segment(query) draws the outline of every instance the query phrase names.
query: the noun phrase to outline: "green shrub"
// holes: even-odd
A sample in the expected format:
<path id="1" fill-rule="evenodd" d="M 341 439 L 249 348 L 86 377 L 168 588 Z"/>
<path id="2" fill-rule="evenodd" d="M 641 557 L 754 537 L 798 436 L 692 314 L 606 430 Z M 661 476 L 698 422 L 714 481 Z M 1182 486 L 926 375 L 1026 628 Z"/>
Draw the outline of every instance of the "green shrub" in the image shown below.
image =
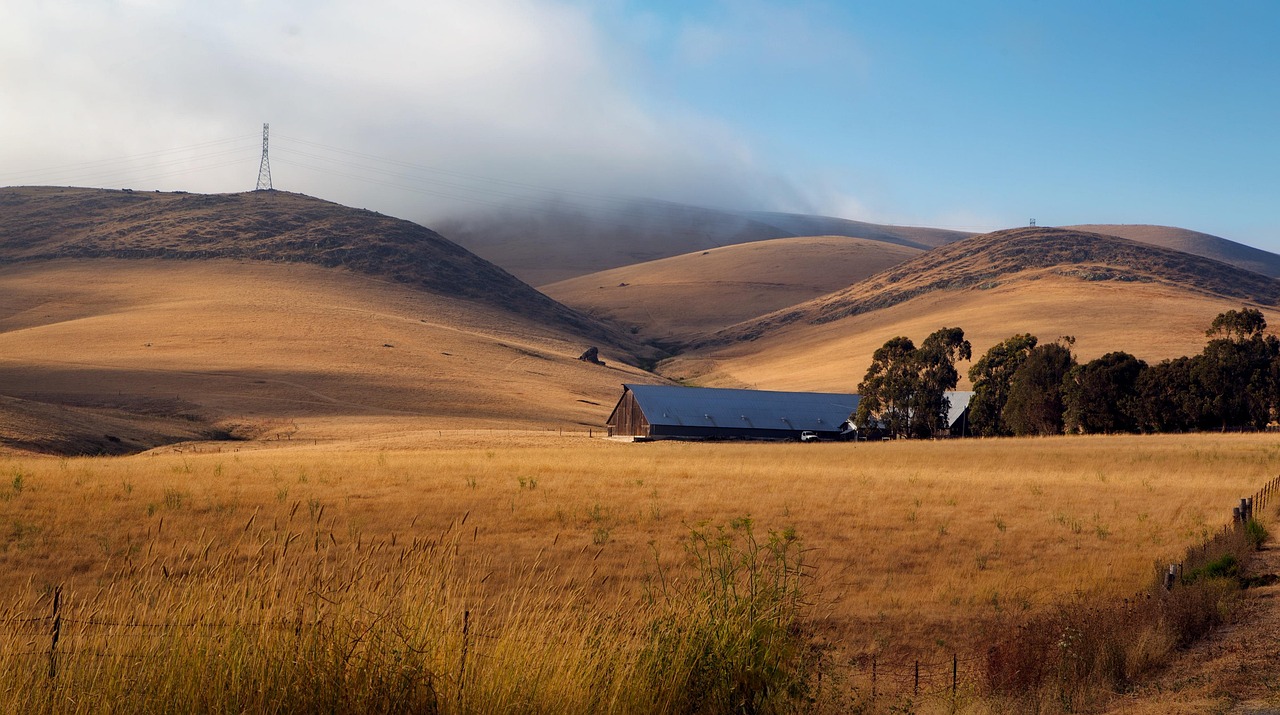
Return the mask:
<path id="1" fill-rule="evenodd" d="M 1250 519 L 1244 526 L 1245 535 L 1254 550 L 1257 550 L 1268 539 L 1269 535 L 1266 529 L 1260 522 L 1255 519 Z"/>
<path id="2" fill-rule="evenodd" d="M 798 628 L 806 568 L 800 541 L 793 530 L 770 531 L 766 540 L 759 539 L 749 518 L 739 518 L 726 525 L 693 527 L 684 546 L 694 576 L 681 580 L 659 565 L 653 596 L 662 613 L 650 626 L 650 643 L 640 660 L 658 695 L 665 700 L 653 709 L 669 712 L 726 713 L 763 713 L 784 711 L 808 694 L 810 677 L 816 677 L 813 654 L 807 648 Z"/>

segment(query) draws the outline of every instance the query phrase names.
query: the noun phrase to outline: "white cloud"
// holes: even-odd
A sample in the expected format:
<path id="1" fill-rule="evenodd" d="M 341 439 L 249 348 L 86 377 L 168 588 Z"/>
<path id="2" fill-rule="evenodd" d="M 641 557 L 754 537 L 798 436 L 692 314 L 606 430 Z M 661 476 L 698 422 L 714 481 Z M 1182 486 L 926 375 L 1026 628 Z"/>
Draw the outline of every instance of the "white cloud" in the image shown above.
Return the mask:
<path id="1" fill-rule="evenodd" d="M 403 0 L 257 2 L 10 0 L 0 12 L 0 132 L 10 140 L 0 147 L 0 184 L 52 182 L 229 192 L 251 188 L 256 175 L 258 123 L 272 122 L 275 186 L 407 216 L 437 213 L 467 201 L 495 202 L 524 189 L 432 173 L 433 181 L 366 171 L 388 164 L 349 156 L 345 166 L 325 147 L 289 143 L 288 138 L 450 171 L 572 191 L 636 194 L 724 204 L 760 202 L 780 181 L 759 166 L 748 143 L 719 121 L 676 107 L 649 107 L 636 100 L 611 67 L 607 43 L 587 7 L 548 0 L 474 0 L 450 3 Z M 53 167 L 195 145 L 232 136 L 238 141 L 162 157 L 176 163 L 157 167 L 158 156 L 50 171 Z"/>

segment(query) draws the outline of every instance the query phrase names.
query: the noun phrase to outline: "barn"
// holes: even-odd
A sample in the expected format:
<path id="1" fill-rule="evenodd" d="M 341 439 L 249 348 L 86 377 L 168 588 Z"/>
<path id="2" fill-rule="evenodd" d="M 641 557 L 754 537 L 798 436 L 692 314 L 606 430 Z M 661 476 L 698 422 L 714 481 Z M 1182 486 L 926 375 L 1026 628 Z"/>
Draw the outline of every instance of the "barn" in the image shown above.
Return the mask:
<path id="1" fill-rule="evenodd" d="M 851 394 L 760 391 L 756 390 L 684 387 L 680 386 L 623 384 L 623 394 L 607 421 L 609 435 L 656 439 L 798 439 L 803 431 L 813 432 L 819 439 L 841 438 L 845 423 L 857 408 L 859 397 Z"/>

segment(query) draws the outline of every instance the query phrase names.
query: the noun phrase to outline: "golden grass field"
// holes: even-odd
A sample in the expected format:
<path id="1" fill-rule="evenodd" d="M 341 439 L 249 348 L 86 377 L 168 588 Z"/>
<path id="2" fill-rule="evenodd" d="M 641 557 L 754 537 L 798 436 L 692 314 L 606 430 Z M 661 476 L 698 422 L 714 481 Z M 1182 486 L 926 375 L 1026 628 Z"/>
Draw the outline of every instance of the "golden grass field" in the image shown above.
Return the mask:
<path id="1" fill-rule="evenodd" d="M 1280 445 L 1268 435 L 1212 435 L 846 444 L 626 444 L 574 435 L 477 433 L 440 435 L 411 449 L 355 449 L 342 445 L 147 454 L 122 458 L 9 457 L 0 462 L 0 524 L 4 528 L 2 594 L 16 600 L 56 583 L 87 599 L 122 562 L 177 574 L 197 566 L 201 554 L 286 533 L 303 533 L 300 550 L 328 549 L 354 543 L 404 544 L 431 537 L 465 521 L 460 548 L 468 561 L 487 564 L 486 592 L 496 598 L 531 571 L 550 584 L 572 578 L 594 593 L 635 592 L 656 561 L 678 562 L 681 540 L 693 525 L 750 516 L 762 530 L 795 527 L 814 568 L 811 617 L 819 633 L 844 653 L 961 651 L 970 645 L 975 624 L 1047 605 L 1078 591 L 1122 598 L 1146 585 L 1155 561 L 1171 558 L 1224 523 L 1234 502 L 1280 471 Z M 393 568 L 397 549 L 386 550 L 383 567 Z"/>
<path id="2" fill-rule="evenodd" d="M 841 289 L 922 253 L 919 249 L 874 240 L 832 236 L 775 239 L 727 246 L 608 270 L 542 286 L 540 290 L 560 302 L 593 315 L 637 328 L 640 337 L 669 341 L 685 340 Z"/>

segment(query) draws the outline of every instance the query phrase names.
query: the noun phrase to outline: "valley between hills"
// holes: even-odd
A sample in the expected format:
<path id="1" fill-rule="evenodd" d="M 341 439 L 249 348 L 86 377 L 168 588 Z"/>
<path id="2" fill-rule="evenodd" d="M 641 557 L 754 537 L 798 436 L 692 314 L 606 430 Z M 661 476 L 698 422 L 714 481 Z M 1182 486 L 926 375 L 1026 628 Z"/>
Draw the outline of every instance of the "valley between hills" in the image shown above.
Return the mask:
<path id="1" fill-rule="evenodd" d="M 1213 315 L 1245 304 L 1273 316 L 1280 294 L 1276 256 L 1220 238 L 1175 228 L 1118 226 L 1013 229 L 980 236 L 779 214 L 742 215 L 664 205 L 608 218 L 625 228 L 567 214 L 556 225 L 568 232 L 549 245 L 573 247 L 573 235 L 599 228 L 580 256 L 594 256 L 587 264 L 562 261 L 563 251 L 507 251 L 499 239 L 519 230 L 519 215 L 493 218 L 487 243 L 474 235 L 482 223 L 457 228 L 469 241 L 487 246 L 497 265 L 419 224 L 285 192 L 207 195 L 31 187 L 0 189 L 0 393 L 4 448 L 69 454 L 126 453 L 164 444 L 216 439 L 372 439 L 450 429 L 590 431 L 601 426 L 624 382 L 665 382 L 764 389 L 849 391 L 856 385 L 876 348 L 895 334 L 918 338 L 942 326 L 962 326 L 978 353 L 1009 335 L 1027 331 L 1048 339 L 1073 334 L 1081 359 L 1123 349 L 1151 362 L 1197 352 Z M 693 229 L 714 245 L 678 255 Z M 576 360 L 590 346 L 599 348 L 604 367 Z M 535 291 L 519 275 L 561 277 Z M 807 227 L 862 235 L 796 236 Z M 664 257 L 627 264 L 636 254 Z"/>

